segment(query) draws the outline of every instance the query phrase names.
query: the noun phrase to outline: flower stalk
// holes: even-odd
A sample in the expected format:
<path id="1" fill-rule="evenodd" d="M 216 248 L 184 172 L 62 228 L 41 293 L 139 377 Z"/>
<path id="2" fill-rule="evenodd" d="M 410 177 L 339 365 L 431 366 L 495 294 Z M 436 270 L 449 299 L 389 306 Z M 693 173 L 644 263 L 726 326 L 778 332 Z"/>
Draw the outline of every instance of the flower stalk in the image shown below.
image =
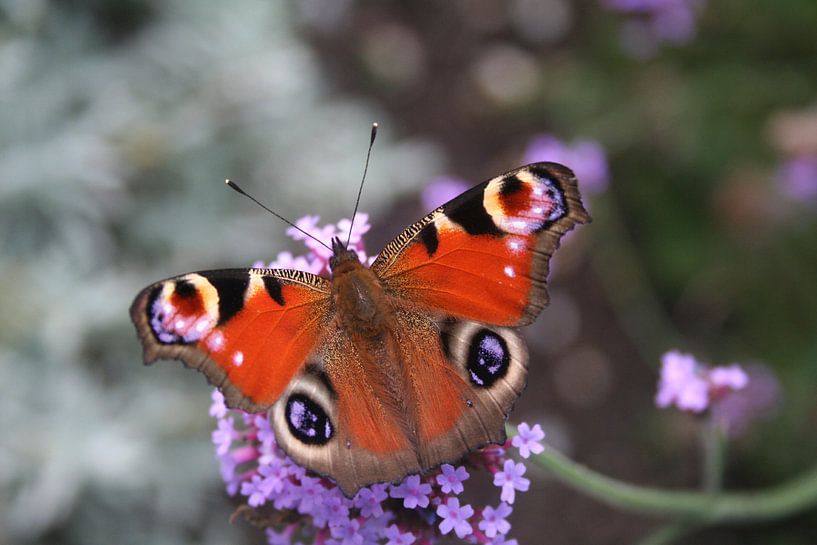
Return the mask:
<path id="1" fill-rule="evenodd" d="M 543 453 L 530 456 L 534 462 L 549 471 L 560 482 L 601 502 L 622 510 L 646 515 L 684 520 L 688 523 L 707 525 L 728 522 L 757 522 L 791 516 L 817 505 L 817 465 L 784 483 L 756 491 L 735 493 L 719 492 L 676 491 L 630 484 L 601 474 L 567 458 L 553 449 L 546 449 Z M 515 434 L 515 427 L 508 425 L 509 434 Z"/>
<path id="2" fill-rule="evenodd" d="M 702 489 L 711 494 L 719 492 L 723 486 L 723 477 L 725 469 L 725 465 L 727 442 L 727 433 L 723 424 L 709 412 L 702 423 L 701 430 L 702 472 Z"/>

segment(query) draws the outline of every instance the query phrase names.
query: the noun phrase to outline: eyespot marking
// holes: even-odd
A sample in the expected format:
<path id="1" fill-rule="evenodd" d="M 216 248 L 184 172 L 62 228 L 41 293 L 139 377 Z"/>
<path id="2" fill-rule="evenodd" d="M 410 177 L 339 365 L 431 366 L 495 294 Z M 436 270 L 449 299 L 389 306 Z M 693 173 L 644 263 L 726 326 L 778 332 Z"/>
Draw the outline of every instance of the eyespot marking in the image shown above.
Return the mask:
<path id="1" fill-rule="evenodd" d="M 466 362 L 466 366 L 471 380 L 475 385 L 489 389 L 493 384 L 507 373 L 510 362 L 510 354 L 507 343 L 501 336 L 490 330 L 483 328 L 474 335 L 471 341 Z"/>
<path id="2" fill-rule="evenodd" d="M 214 326 L 215 318 L 208 314 L 202 294 L 193 283 L 185 279 L 170 281 L 156 285 L 148 296 L 146 308 L 147 319 L 155 339 L 162 344 L 192 344 L 204 337 Z"/>
<path id="3" fill-rule="evenodd" d="M 530 167 L 493 181 L 485 188 L 484 208 L 498 228 L 507 233 L 517 235 L 528 235 L 538 232 L 567 214 L 564 194 L 556 181 L 546 169 Z"/>
<path id="4" fill-rule="evenodd" d="M 301 393 L 294 393 L 287 399 L 284 416 L 288 427 L 293 436 L 304 444 L 313 445 L 325 445 L 334 435 L 334 429 L 329 417 L 322 407 L 311 398 Z"/>

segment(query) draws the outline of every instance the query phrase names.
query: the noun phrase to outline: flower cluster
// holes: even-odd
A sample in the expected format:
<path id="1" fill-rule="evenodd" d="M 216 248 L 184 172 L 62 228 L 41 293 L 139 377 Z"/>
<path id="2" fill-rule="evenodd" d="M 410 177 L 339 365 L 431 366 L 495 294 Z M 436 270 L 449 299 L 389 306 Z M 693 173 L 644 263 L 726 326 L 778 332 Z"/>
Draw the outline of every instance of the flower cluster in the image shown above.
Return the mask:
<path id="1" fill-rule="evenodd" d="M 218 421 L 212 437 L 228 494 L 240 496 L 244 502 L 237 512 L 265 530 L 269 545 L 308 543 L 320 545 L 431 545 L 443 536 L 454 535 L 468 543 L 490 545 L 517 545 L 517 540 L 505 538 L 512 527 L 507 519 L 512 512 L 517 493 L 527 491 L 530 485 L 524 464 L 509 457 L 513 448 L 522 459 L 543 452 L 544 433 L 539 425 L 520 424 L 518 435 L 503 445 L 493 445 L 468 455 L 457 465 L 446 464 L 423 475 L 408 475 L 401 482 L 376 484 L 363 488 L 352 498 L 346 498 L 334 482 L 299 466 L 280 449 L 265 414 L 251 414 L 226 408 L 222 394 L 214 389 L 210 414 Z M 331 255 L 323 246 L 295 229 L 289 229 L 288 234 L 297 240 L 303 240 L 311 251 L 306 257 L 281 254 L 269 267 L 293 267 L 319 274 L 328 273 L 328 260 Z M 494 505 L 475 505 L 464 500 L 465 482 L 485 475 L 491 479 L 499 495 Z M 348 233 L 350 222 L 344 219 L 336 225 L 318 226 L 318 218 L 309 216 L 295 223 L 322 242 Z M 361 214 L 356 221 L 350 245 L 367 262 L 361 238 L 369 229 L 366 215 Z"/>
<path id="2" fill-rule="evenodd" d="M 609 9 L 633 16 L 622 28 L 621 39 L 623 47 L 631 54 L 638 57 L 651 57 L 661 43 L 683 44 L 689 42 L 696 34 L 696 19 L 703 0 L 602 0 L 603 4 Z"/>
<path id="3" fill-rule="evenodd" d="M 519 434 L 502 446 L 491 446 L 469 455 L 457 466 L 446 464 L 424 475 L 409 475 L 397 484 L 376 484 L 363 488 L 352 498 L 345 497 L 333 481 L 313 474 L 287 457 L 278 446 L 266 415 L 245 413 L 226 408 L 221 392 L 214 390 L 210 414 L 217 419 L 217 427 L 211 435 L 228 493 L 241 495 L 246 505 L 241 509 L 250 521 L 265 528 L 269 545 L 281 545 L 299 542 L 332 545 L 385 544 L 389 545 L 432 544 L 441 536 L 452 533 L 469 544 L 515 545 L 517 540 L 505 538 L 512 527 L 507 518 L 512 512 L 517 493 L 529 490 L 530 482 L 525 476 L 527 466 L 510 458 L 508 453 L 514 446 L 522 458 L 542 451 L 544 434 L 539 425 L 531 427 L 524 423 L 519 426 Z M 466 483 L 477 472 L 489 476 L 500 493 L 497 505 L 474 506 L 461 500 Z"/>
<path id="4" fill-rule="evenodd" d="M 655 402 L 658 407 L 665 408 L 673 405 L 681 410 L 699 413 L 705 411 L 714 403 L 722 399 L 728 394 L 745 388 L 748 383 L 748 376 L 737 363 L 729 366 L 708 368 L 697 361 L 693 355 L 672 351 L 663 355 L 661 374 Z"/>
<path id="5" fill-rule="evenodd" d="M 367 257 L 363 242 L 363 235 L 369 231 L 371 227 L 368 221 L 368 213 L 358 213 L 353 226 L 350 219 L 342 219 L 336 224 L 318 225 L 320 216 L 305 216 L 294 222 L 298 229 L 291 227 L 287 229 L 286 233 L 295 240 L 303 241 L 309 250 L 309 254 L 302 256 L 295 256 L 289 252 L 280 252 L 276 259 L 268 264 L 259 260 L 252 265 L 256 268 L 296 269 L 324 276 L 329 274 L 329 260 L 332 255 L 331 246 L 331 240 L 335 237 L 339 237 L 344 243 L 349 236 L 348 247 L 356 252 L 361 261 L 369 266 L 375 257 Z"/>

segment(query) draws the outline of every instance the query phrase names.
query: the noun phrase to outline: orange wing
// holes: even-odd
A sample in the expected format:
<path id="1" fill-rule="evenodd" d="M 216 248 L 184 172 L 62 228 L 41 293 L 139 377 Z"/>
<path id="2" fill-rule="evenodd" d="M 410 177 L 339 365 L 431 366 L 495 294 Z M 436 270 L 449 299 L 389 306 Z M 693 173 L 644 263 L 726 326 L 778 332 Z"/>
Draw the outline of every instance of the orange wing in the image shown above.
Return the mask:
<path id="1" fill-rule="evenodd" d="M 305 272 L 289 270 L 232 269 L 193 273 L 158 282 L 144 289 L 131 305 L 131 316 L 144 347 L 144 360 L 147 365 L 160 358 L 176 359 L 204 373 L 211 384 L 221 389 L 229 406 L 251 412 L 261 412 L 271 406 L 282 394 L 293 377 L 300 372 L 320 339 L 322 328 L 330 319 L 330 286 L 328 280 Z"/>
<path id="2" fill-rule="evenodd" d="M 590 220 L 581 202 L 573 172 L 557 163 L 535 163 L 507 173 L 478 185 L 437 209 L 407 229 L 387 246 L 372 265 L 372 270 L 380 277 L 390 293 L 399 298 L 447 315 L 503 326 L 525 325 L 533 321 L 548 301 L 546 286 L 549 258 L 559 245 L 560 238 L 576 225 Z"/>
<path id="3" fill-rule="evenodd" d="M 514 402 L 524 387 L 528 358 L 524 343 L 516 330 L 465 321 L 435 322 L 423 312 L 400 307 L 399 302 L 394 309 L 394 330 L 384 337 L 371 342 L 329 325 L 329 332 L 304 371 L 294 378 L 280 400 L 270 411 L 270 419 L 279 445 L 298 463 L 335 480 L 349 498 L 362 487 L 377 482 L 395 481 L 411 473 L 420 473 L 446 462 L 455 463 L 466 453 L 490 443 L 501 443 L 505 441 L 504 422 Z"/>

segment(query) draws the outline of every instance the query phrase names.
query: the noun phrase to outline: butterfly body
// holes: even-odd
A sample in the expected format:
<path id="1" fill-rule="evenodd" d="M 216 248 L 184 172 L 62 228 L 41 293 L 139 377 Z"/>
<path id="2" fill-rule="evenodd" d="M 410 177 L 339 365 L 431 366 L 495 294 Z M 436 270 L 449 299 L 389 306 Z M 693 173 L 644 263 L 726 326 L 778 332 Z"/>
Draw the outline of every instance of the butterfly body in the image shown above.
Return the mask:
<path id="1" fill-rule="evenodd" d="M 388 303 L 384 289 L 378 278 L 372 271 L 361 264 L 355 252 L 333 244 L 335 253 L 330 260 L 330 269 L 332 273 L 332 296 L 335 314 L 341 327 L 352 337 L 379 338 L 386 333 L 392 310 Z"/>
<path id="2" fill-rule="evenodd" d="M 525 384 L 529 354 L 516 327 L 530 323 L 548 301 L 545 286 L 549 259 L 561 236 L 577 223 L 588 221 L 571 171 L 552 162 L 525 166 L 478 185 L 410 226 L 383 250 L 369 269 L 359 262 L 356 254 L 337 239 L 332 241 L 331 279 L 293 270 L 245 269 L 193 273 L 155 283 L 139 293 L 130 311 L 143 345 L 146 364 L 160 357 L 178 359 L 199 370 L 224 393 L 227 405 L 251 412 L 267 411 L 279 445 L 299 464 L 336 480 L 347 496 L 373 482 L 392 481 L 458 459 L 472 450 L 505 440 L 504 422 Z"/>

